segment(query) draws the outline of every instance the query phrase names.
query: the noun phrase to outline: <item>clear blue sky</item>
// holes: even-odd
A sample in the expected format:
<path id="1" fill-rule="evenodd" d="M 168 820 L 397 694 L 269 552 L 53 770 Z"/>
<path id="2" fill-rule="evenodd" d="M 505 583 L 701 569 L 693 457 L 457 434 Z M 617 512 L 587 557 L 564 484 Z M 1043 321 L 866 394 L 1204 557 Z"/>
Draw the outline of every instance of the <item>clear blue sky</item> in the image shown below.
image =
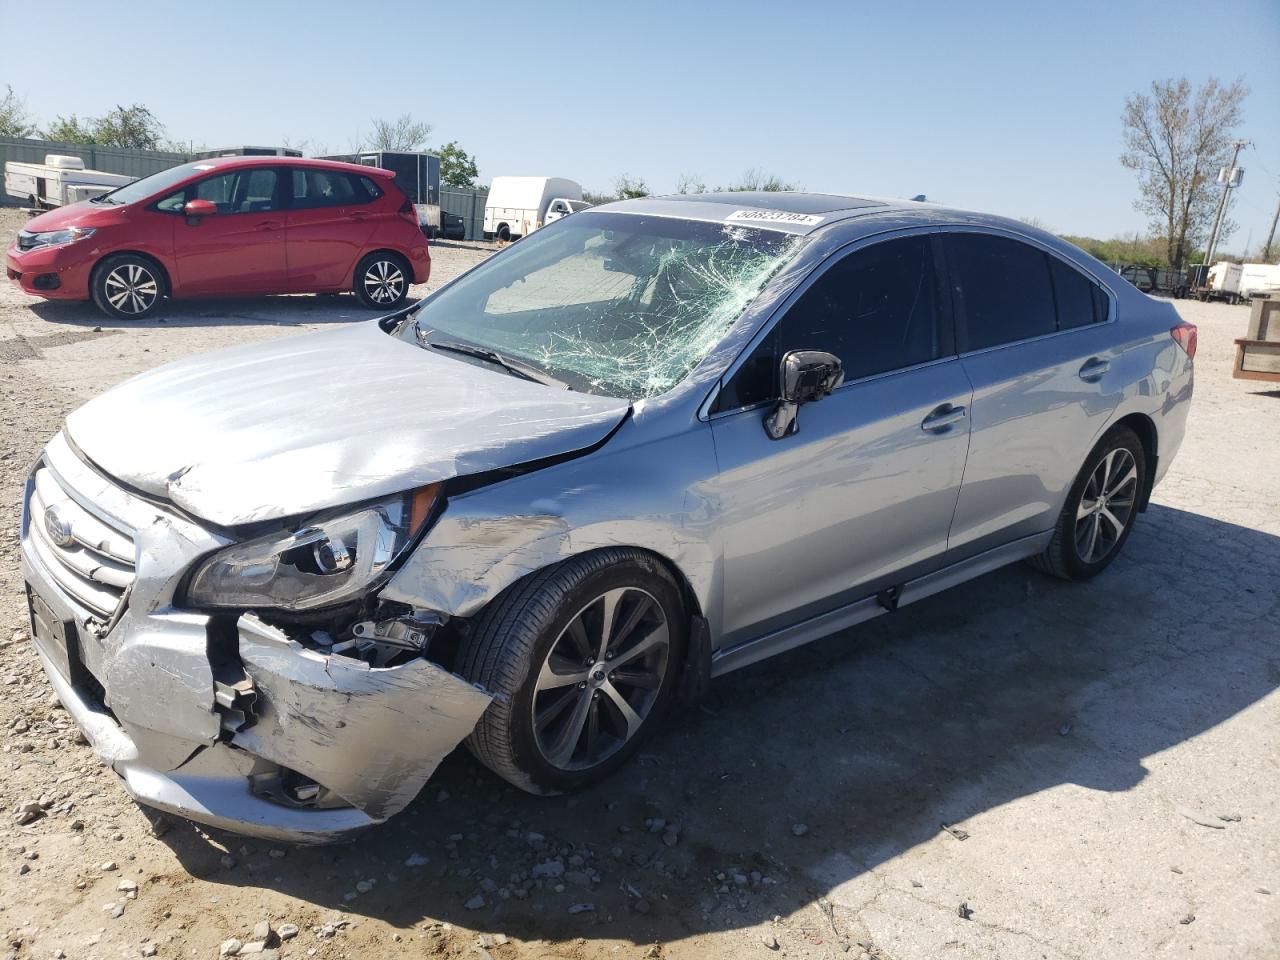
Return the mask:
<path id="1" fill-rule="evenodd" d="M 644 178 L 654 192 L 669 192 L 682 172 L 695 173 L 709 185 L 724 184 L 754 166 L 814 190 L 928 197 L 1008 215 L 1039 218 L 1056 231 L 1107 236 L 1146 228 L 1132 206 L 1136 181 L 1120 164 L 1122 99 L 1158 77 L 1245 77 L 1250 87 L 1242 133 L 1257 143 L 1241 160 L 1247 170 L 1234 215 L 1240 226 L 1227 249 L 1261 243 L 1280 191 L 1280 0 L 1221 2 L 875 2 L 540 3 L 276 2 L 57 3 L 55 40 L 27 42 L 51 11 L 30 0 L 0 0 L 0 19 L 11 33 L 0 62 L 0 84 L 11 83 L 41 120 L 59 113 L 99 114 L 118 103 L 144 102 L 166 123 L 170 137 L 215 146 L 309 140 L 341 153 L 371 117 L 409 113 L 432 124 L 435 145 L 455 138 L 479 159 L 482 180 L 501 174 L 559 174 L 603 190 L 623 171 Z"/>

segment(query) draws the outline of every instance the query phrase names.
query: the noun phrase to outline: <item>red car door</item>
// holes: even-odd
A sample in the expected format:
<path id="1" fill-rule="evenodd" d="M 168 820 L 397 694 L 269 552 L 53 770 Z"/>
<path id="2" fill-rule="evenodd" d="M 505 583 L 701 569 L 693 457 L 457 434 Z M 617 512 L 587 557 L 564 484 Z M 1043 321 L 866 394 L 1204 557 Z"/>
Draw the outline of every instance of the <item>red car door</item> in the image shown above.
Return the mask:
<path id="1" fill-rule="evenodd" d="M 291 201 L 286 220 L 289 289 L 295 293 L 352 288 L 355 267 L 376 227 L 371 195 L 360 178 L 340 170 L 317 167 L 294 167 L 288 171 L 291 190 Z"/>
<path id="2" fill-rule="evenodd" d="M 281 178 L 279 169 L 262 166 L 245 166 L 198 181 L 157 204 L 157 209 L 179 211 L 184 203 L 194 199 L 208 200 L 217 207 L 217 214 L 196 218 L 184 217 L 175 224 L 173 245 L 178 291 L 184 295 L 219 293 L 238 294 L 284 292 L 287 287 L 287 270 L 284 213 L 281 209 Z"/>

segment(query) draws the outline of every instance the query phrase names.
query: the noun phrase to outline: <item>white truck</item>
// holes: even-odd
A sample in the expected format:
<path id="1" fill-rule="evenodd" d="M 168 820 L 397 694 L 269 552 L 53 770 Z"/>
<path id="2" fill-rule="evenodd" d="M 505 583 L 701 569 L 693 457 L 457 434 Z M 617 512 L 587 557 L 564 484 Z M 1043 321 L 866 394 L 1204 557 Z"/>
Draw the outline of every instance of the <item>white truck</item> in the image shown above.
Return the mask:
<path id="1" fill-rule="evenodd" d="M 493 178 L 487 197 L 483 228 L 486 239 L 496 238 L 504 242 L 527 235 L 546 223 L 587 206 L 582 200 L 582 189 L 580 184 L 566 178 L 526 176 L 502 176 Z"/>
<path id="2" fill-rule="evenodd" d="M 43 164 L 7 160 L 4 169 L 5 193 L 26 202 L 29 207 L 36 209 L 48 209 L 94 198 L 133 181 L 136 177 L 85 168 L 83 159 L 75 156 L 47 154 Z"/>

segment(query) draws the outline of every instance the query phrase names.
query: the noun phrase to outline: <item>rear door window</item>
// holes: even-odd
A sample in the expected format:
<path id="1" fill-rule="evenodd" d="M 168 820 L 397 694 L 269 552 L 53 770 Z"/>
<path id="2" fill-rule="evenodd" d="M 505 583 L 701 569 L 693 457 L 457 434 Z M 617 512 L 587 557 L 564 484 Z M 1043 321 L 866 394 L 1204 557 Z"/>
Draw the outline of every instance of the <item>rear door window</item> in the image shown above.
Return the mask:
<path id="1" fill-rule="evenodd" d="M 826 270 L 791 307 L 743 365 L 718 399 L 716 409 L 728 410 L 776 398 L 778 363 L 791 350 L 823 350 L 834 354 L 842 360 L 846 382 L 927 362 L 951 352 L 939 320 L 939 296 L 931 243 L 928 236 L 914 236 L 881 242 L 849 254 Z"/>
<path id="2" fill-rule="evenodd" d="M 1048 257 L 1043 251 L 1019 241 L 987 234 L 950 233 L 946 236 L 952 282 L 959 314 L 959 347 L 962 352 L 983 349 L 1049 334 L 1057 331 L 1057 315 Z"/>
<path id="3" fill-rule="evenodd" d="M 369 178 L 352 176 L 342 171 L 314 168 L 293 168 L 292 173 L 292 206 L 296 209 L 304 209 L 355 205 L 369 202 L 381 193 Z"/>

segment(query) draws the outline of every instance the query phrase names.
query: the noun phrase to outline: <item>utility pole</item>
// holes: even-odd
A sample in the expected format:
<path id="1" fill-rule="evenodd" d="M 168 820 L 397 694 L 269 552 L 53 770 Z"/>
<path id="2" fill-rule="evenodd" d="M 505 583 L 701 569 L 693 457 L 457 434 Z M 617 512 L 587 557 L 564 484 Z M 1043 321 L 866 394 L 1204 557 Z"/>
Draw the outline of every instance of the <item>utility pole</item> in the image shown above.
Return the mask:
<path id="1" fill-rule="evenodd" d="M 1234 149 L 1230 164 L 1225 169 L 1225 177 L 1220 173 L 1223 187 L 1216 212 L 1209 242 L 1204 261 L 1206 266 L 1212 266 L 1213 256 L 1216 251 L 1220 229 L 1226 206 L 1229 190 L 1235 185 L 1239 183 L 1236 164 L 1240 150 L 1245 146 L 1250 145 L 1250 141 L 1244 140 L 1234 140 L 1230 142 Z"/>
<path id="2" fill-rule="evenodd" d="M 1272 245 L 1275 235 L 1278 221 L 1280 221 L 1280 200 L 1278 200 L 1276 211 L 1273 217 L 1268 236 L 1262 256 L 1263 262 L 1270 262 L 1271 257 Z"/>

